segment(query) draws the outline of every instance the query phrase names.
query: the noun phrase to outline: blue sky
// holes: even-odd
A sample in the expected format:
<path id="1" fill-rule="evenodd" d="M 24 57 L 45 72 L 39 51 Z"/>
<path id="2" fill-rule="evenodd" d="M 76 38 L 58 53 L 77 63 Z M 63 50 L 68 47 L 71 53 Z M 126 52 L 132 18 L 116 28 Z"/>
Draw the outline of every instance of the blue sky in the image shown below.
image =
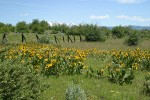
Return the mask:
<path id="1" fill-rule="evenodd" d="M 88 23 L 96 24 L 104 26 L 128 25 L 130 25 L 150 26 L 150 14 L 149 9 L 150 11 L 150 0 L 0 0 L 0 22 L 6 23 L 10 23 L 14 25 L 18 22 L 21 21 L 25 21 L 28 23 L 32 22 L 33 19 L 45 20 L 49 22 L 49 23 L 56 22 L 71 24 Z"/>

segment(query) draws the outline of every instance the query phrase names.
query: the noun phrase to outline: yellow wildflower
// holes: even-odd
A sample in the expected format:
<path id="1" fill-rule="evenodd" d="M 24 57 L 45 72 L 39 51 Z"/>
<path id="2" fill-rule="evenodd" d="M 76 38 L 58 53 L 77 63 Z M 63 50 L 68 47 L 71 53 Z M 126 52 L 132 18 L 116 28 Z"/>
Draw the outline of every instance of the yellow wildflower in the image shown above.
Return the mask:
<path id="1" fill-rule="evenodd" d="M 51 62 L 50 64 L 47 64 L 46 67 L 49 68 L 53 66 Z"/>
<path id="2" fill-rule="evenodd" d="M 54 64 L 55 62 L 56 64 L 56 59 L 53 59 L 51 62 Z"/>
<path id="3" fill-rule="evenodd" d="M 114 70 L 117 72 L 120 72 L 120 69 L 118 68 Z"/>
<path id="4" fill-rule="evenodd" d="M 46 62 L 49 60 L 47 58 L 43 60 Z"/>
<path id="5" fill-rule="evenodd" d="M 80 57 L 79 56 L 75 56 L 75 59 L 80 59 Z"/>
<path id="6" fill-rule="evenodd" d="M 87 66 L 83 66 L 83 69 L 87 69 L 88 67 Z"/>

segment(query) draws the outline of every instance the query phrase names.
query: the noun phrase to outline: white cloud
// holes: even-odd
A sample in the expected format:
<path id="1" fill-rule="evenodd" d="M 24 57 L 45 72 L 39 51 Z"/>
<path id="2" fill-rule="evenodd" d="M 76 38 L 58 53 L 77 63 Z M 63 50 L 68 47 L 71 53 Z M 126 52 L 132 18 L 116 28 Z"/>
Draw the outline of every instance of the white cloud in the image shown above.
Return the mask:
<path id="1" fill-rule="evenodd" d="M 101 19 L 99 20 L 105 19 L 109 19 L 111 17 L 108 15 L 100 16 L 92 15 L 88 18 L 93 19 L 98 19 L 96 20 Z"/>
<path id="2" fill-rule="evenodd" d="M 145 18 L 138 16 L 132 16 L 122 15 L 118 15 L 120 16 L 116 16 L 116 18 L 128 20 L 134 21 L 145 22 L 150 21 L 150 18 Z"/>
<path id="3" fill-rule="evenodd" d="M 21 16 L 19 17 L 28 16 L 29 16 L 29 13 L 24 13 L 19 15 Z"/>
<path id="4" fill-rule="evenodd" d="M 53 22 L 48 22 L 50 26 L 53 26 Z"/>
<path id="5" fill-rule="evenodd" d="M 51 21 L 48 22 L 50 26 L 56 25 L 61 24 L 59 25 L 65 24 L 69 26 L 78 25 L 78 24 L 72 22 L 72 23 L 59 22 L 49 22 Z"/>
<path id="6" fill-rule="evenodd" d="M 147 0 L 114 0 L 118 2 L 118 3 L 125 4 L 132 4 L 141 3 Z"/>

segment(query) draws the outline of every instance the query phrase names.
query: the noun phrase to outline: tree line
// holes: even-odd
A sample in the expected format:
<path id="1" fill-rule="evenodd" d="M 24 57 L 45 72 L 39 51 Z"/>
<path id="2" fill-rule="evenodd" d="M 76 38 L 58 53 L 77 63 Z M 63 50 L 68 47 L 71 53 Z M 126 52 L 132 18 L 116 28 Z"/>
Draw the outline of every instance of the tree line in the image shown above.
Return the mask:
<path id="1" fill-rule="evenodd" d="M 32 33 L 43 34 L 47 33 L 54 34 L 62 33 L 68 35 L 80 35 L 85 36 L 85 40 L 88 41 L 104 41 L 109 38 L 123 38 L 129 36 L 135 36 L 143 38 L 150 38 L 150 30 L 145 29 L 141 30 L 137 30 L 133 29 L 129 26 L 116 26 L 111 29 L 107 27 L 101 26 L 99 26 L 95 24 L 86 24 L 72 25 L 62 24 L 54 23 L 51 27 L 48 22 L 44 20 L 41 21 L 37 19 L 33 19 L 31 23 L 27 23 L 24 21 L 19 22 L 14 26 L 11 24 L 5 24 L 1 22 L 0 23 L 0 33 L 7 33 L 11 32 L 22 33 Z"/>

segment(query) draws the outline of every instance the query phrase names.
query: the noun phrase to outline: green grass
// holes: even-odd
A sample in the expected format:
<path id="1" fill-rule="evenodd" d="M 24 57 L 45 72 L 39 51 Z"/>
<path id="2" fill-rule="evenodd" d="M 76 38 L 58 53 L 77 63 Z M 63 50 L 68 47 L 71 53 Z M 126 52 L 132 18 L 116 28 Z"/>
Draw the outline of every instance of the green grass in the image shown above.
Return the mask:
<path id="1" fill-rule="evenodd" d="M 86 49 L 94 49 L 92 48 L 101 49 L 107 50 L 114 49 L 120 49 L 124 50 L 125 49 L 130 49 L 128 48 L 133 49 L 137 48 L 146 49 L 150 49 L 150 39 L 143 39 L 139 45 L 137 46 L 127 46 L 123 44 L 124 40 L 125 39 L 108 39 L 104 42 L 80 42 L 79 37 L 80 36 L 76 36 L 76 41 L 73 43 L 68 43 L 67 40 L 67 36 L 64 35 L 65 38 L 65 42 L 63 42 L 62 37 L 63 35 L 62 34 L 58 34 L 56 35 L 57 37 L 60 41 L 59 45 L 61 45 L 63 47 L 71 48 Z M 8 43 L 21 43 L 21 34 L 17 33 L 10 33 L 7 35 Z M 36 37 L 34 33 L 29 33 L 25 34 L 25 35 L 27 42 L 37 42 Z M 53 41 L 54 44 L 56 44 L 54 40 L 54 38 L 53 34 L 48 35 L 44 34 L 52 41 Z M 2 40 L 2 34 L 0 34 L 0 43 Z M 44 36 L 43 35 L 39 35 L 40 38 Z M 71 35 L 71 37 L 73 41 L 73 37 Z"/>
<path id="2" fill-rule="evenodd" d="M 107 79 L 103 79 L 87 78 L 84 76 L 62 76 L 55 78 L 57 77 L 50 77 L 45 81 L 51 86 L 41 95 L 42 100 L 64 100 L 65 98 L 65 92 L 70 83 L 72 83 L 72 81 L 76 81 L 84 90 L 88 98 L 88 100 L 149 100 L 149 97 L 147 97 L 143 95 L 140 94 L 140 88 L 141 88 L 143 83 L 144 75 L 142 72 L 138 72 L 134 74 L 136 75 L 136 76 L 133 82 L 134 83 L 130 85 L 124 84 L 126 85 L 121 86 L 117 84 L 113 84 L 109 82 L 108 81 Z"/>
<path id="3" fill-rule="evenodd" d="M 140 93 L 141 88 L 143 84 L 145 73 L 140 71 L 136 72 L 135 73 L 135 79 L 133 80 L 133 84 L 128 85 L 126 84 L 122 86 L 121 86 L 117 84 L 110 83 L 107 79 L 108 78 L 102 78 L 98 79 L 94 78 L 87 78 L 83 75 L 67 76 L 53 77 L 49 77 L 42 81 L 48 84 L 49 84 L 49 88 L 46 89 L 43 93 L 41 97 L 41 100 L 65 100 L 65 92 L 68 86 L 75 80 L 81 87 L 85 92 L 87 96 L 88 100 L 149 100 L 149 97 L 141 94 Z M 87 50 L 85 49 L 91 49 L 95 48 L 100 50 L 105 49 L 103 50 L 118 49 L 123 49 L 121 50 L 129 49 L 133 49 L 137 48 L 144 49 L 150 49 L 150 39 L 145 39 L 137 46 L 130 47 L 125 45 L 123 45 L 124 39 L 109 39 L 104 42 L 80 42 L 78 36 L 76 36 L 76 42 L 72 43 L 68 43 L 66 39 L 67 38 L 65 35 L 65 42 L 62 41 L 62 36 L 63 35 L 59 34 L 57 36 L 61 42 L 59 45 L 63 46 L 61 47 L 74 48 Z M 84 61 L 85 65 L 93 67 L 95 69 L 99 67 L 102 67 L 106 65 L 109 59 L 105 59 L 103 60 L 99 59 L 95 59 L 91 57 L 87 59 Z M 7 35 L 8 43 L 21 43 L 21 34 L 17 34 L 11 33 Z M 37 42 L 35 35 L 36 34 L 25 34 L 25 36 L 27 40 L 27 42 Z M 47 35 L 53 42 L 54 40 L 54 36 L 52 35 Z M 0 34 L 0 41 L 2 41 L 2 34 Z M 44 35 L 39 35 L 39 37 L 42 37 Z M 72 37 L 71 37 L 72 39 L 74 38 Z"/>

